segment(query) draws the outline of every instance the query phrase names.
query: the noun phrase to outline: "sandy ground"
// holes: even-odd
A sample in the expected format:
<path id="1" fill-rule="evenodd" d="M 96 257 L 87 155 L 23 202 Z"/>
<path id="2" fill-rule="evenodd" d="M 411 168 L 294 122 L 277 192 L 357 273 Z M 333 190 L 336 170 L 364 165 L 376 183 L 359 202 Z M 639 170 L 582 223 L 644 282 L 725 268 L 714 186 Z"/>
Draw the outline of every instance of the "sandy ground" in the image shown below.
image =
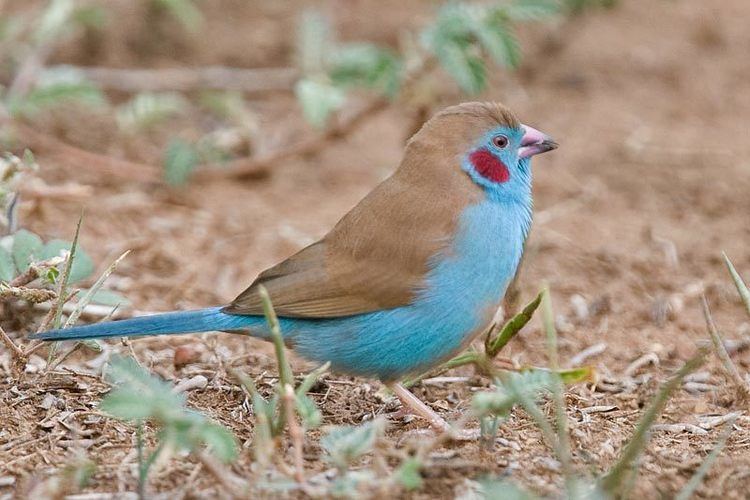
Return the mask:
<path id="1" fill-rule="evenodd" d="M 720 257 L 725 250 L 743 276 L 750 277 L 750 159 L 750 61 L 749 4 L 744 0 L 722 2 L 629 0 L 610 11 L 597 11 L 556 25 L 525 28 L 521 33 L 526 53 L 523 67 L 514 75 L 495 69 L 491 88 L 480 97 L 504 101 L 526 122 L 556 137 L 561 149 L 535 161 L 535 221 L 520 282 L 523 300 L 530 299 L 545 281 L 551 287 L 560 330 L 562 363 L 589 347 L 602 343 L 604 351 L 584 361 L 595 367 L 602 383 L 572 386 L 567 397 L 575 460 L 581 470 L 601 471 L 613 462 L 643 409 L 662 381 L 707 339 L 698 292 L 704 287 L 717 322 L 728 339 L 746 339 L 750 328 Z M 219 180 L 174 189 L 111 178 L 41 160 L 42 176 L 49 184 L 64 180 L 93 185 L 97 195 L 87 200 L 82 243 L 102 268 L 125 249 L 134 249 L 111 282 L 139 310 L 159 311 L 213 305 L 230 301 L 258 272 L 323 235 L 341 215 L 395 168 L 414 119 L 410 106 L 394 106 L 368 120 L 358 131 L 309 157 L 274 165 L 270 177 L 251 181 Z M 85 453 L 99 464 L 89 491 L 134 491 L 132 428 L 90 413 L 108 388 L 95 378 L 64 372 L 11 376 L 6 353 L 1 351 L 0 475 L 15 478 L 0 494 L 23 493 L 64 465 L 72 452 L 60 444 L 70 432 L 54 419 L 67 410 L 92 441 Z M 208 39 L 165 27 L 166 41 L 155 50 L 138 37 L 140 14 L 116 1 L 122 20 L 92 49 L 77 39 L 55 55 L 55 62 L 123 66 L 198 64 L 279 66 L 291 63 L 290 7 L 264 1 L 254 6 L 230 0 L 206 4 Z M 252 442 L 254 420 L 224 368 L 232 365 L 256 377 L 273 368 L 270 347 L 262 342 L 216 334 L 134 340 L 131 346 L 144 364 L 171 381 L 202 373 L 210 378 L 208 388 L 190 393 L 189 403 L 230 427 L 243 442 Z M 461 492 L 466 479 L 490 474 L 507 475 L 536 491 L 548 493 L 560 487 L 561 477 L 538 431 L 523 412 L 517 410 L 498 432 L 510 444 L 486 450 L 473 443 L 452 444 L 425 474 L 426 486 L 408 498 L 451 497 Z M 669 404 L 659 423 L 701 424 L 709 416 L 743 411 L 725 449 L 698 492 L 701 497 L 746 498 L 750 487 L 750 417 L 712 358 L 700 379 L 713 386 L 704 391 L 681 390 Z M 82 148 L 157 163 L 162 142 L 176 131 L 189 136 L 207 127 L 196 115 L 178 119 L 148 137 L 121 137 L 108 116 L 71 112 L 43 116 L 35 125 Z M 656 430 L 643 458 L 636 493 L 646 498 L 669 497 L 687 481 L 721 434 L 720 425 L 703 434 Z M 361 37 L 394 44 L 400 30 L 429 18 L 430 3 L 325 2 L 327 10 L 338 13 L 342 38 Z M 353 423 L 397 408 L 376 396 L 380 383 L 331 375 L 316 391 L 327 424 Z M 23 205 L 21 223 L 47 237 L 70 237 L 82 203 L 41 201 Z M 195 461 L 181 458 L 165 465 L 150 481 L 153 492 L 196 497 L 216 495 L 217 485 L 210 475 L 191 476 Z M 452 374 L 469 376 L 468 382 L 416 387 L 415 392 L 446 418 L 456 418 L 467 408 L 472 392 L 488 382 L 467 369 Z M 265 129 L 287 141 L 294 106 L 289 96 L 277 95 L 248 103 Z M 511 357 L 521 365 L 546 363 L 543 336 L 536 320 L 510 345 Z M 1 323 L 19 339 L 40 319 L 19 307 Z M 175 347 L 188 344 L 200 352 L 200 360 L 178 370 L 172 365 Z M 433 110 L 463 99 L 437 75 L 431 82 L 439 97 Z M 396 443 L 406 431 L 424 427 L 424 421 L 392 422 L 387 436 Z M 313 434 L 306 455 L 310 472 L 326 470 Z M 85 353 L 70 358 L 64 366 L 83 372 L 94 355 Z M 249 472 L 251 453 L 247 450 L 232 468 L 239 476 Z M 750 353 L 742 350 L 732 356 L 743 373 L 750 371 Z M 646 354 L 653 360 L 630 373 L 627 367 Z M 609 412 L 585 414 L 580 408 L 613 405 Z M 58 400 L 48 410 L 39 405 L 49 393 Z M 295 368 L 308 369 L 310 365 L 295 359 Z"/>

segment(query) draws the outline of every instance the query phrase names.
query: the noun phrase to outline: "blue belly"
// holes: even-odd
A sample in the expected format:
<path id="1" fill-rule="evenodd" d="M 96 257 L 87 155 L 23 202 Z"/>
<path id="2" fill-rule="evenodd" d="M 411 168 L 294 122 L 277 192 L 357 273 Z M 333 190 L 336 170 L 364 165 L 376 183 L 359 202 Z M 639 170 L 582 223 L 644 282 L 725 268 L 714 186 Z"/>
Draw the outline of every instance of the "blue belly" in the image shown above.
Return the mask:
<path id="1" fill-rule="evenodd" d="M 411 305 L 337 319 L 313 319 L 279 318 L 284 337 L 302 357 L 319 362 L 331 361 L 333 370 L 359 376 L 376 377 L 385 381 L 397 380 L 408 374 L 424 371 L 452 356 L 488 325 L 500 304 L 508 284 L 516 272 L 530 220 L 529 210 L 517 210 L 495 201 L 488 200 L 467 209 L 460 221 L 456 238 L 445 254 L 436 256 L 431 263 L 425 286 Z M 265 335 L 252 327 L 254 334 Z"/>

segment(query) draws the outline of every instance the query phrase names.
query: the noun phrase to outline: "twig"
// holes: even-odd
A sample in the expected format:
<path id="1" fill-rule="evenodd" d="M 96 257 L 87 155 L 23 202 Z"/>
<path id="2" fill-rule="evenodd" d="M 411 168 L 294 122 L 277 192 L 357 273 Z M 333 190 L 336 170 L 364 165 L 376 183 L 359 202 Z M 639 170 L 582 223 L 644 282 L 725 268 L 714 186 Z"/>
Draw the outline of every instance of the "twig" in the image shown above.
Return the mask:
<path id="1" fill-rule="evenodd" d="M 64 298 L 62 306 L 58 305 L 54 306 L 46 303 L 36 306 L 39 307 L 43 307 L 48 306 L 49 308 L 46 315 L 45 315 L 36 332 L 36 333 L 40 333 L 47 330 L 50 324 L 54 318 L 59 307 L 63 308 L 64 312 L 67 312 L 67 307 L 75 308 L 75 305 L 67 303 L 78 294 L 78 290 L 74 291 Z M 39 341 L 39 346 L 46 343 L 43 341 Z"/>
<path id="2" fill-rule="evenodd" d="M 315 153 L 321 150 L 332 140 L 339 139 L 352 133 L 364 122 L 386 108 L 391 103 L 384 95 L 373 99 L 357 111 L 347 116 L 342 117 L 330 127 L 319 135 L 290 147 L 257 158 L 253 157 L 236 159 L 221 168 L 210 168 L 202 167 L 195 172 L 193 178 L 199 181 L 212 180 L 218 178 L 236 178 L 263 175 L 274 165 L 282 161 Z M 435 65 L 435 61 L 430 58 L 425 58 L 413 67 L 404 78 L 403 88 L 409 86 L 431 71 Z"/>
<path id="3" fill-rule="evenodd" d="M 158 167 L 91 152 L 66 143 L 54 137 L 38 132 L 29 126 L 13 120 L 12 125 L 15 131 L 16 138 L 26 147 L 32 150 L 38 155 L 47 155 L 57 162 L 72 167 L 93 170 L 115 177 L 142 182 L 161 182 L 161 173 Z M 6 126 L 5 120 L 0 119 L 0 126 Z"/>
<path id="4" fill-rule="evenodd" d="M 299 76 L 299 71 L 295 68 L 284 67 L 276 68 L 236 68 L 217 66 L 182 68 L 132 68 L 84 67 L 67 65 L 49 66 L 49 70 L 73 71 L 102 87 L 126 92 L 161 91 L 167 90 L 182 91 L 213 89 L 240 91 L 244 93 L 264 93 L 276 91 L 290 91 Z"/>
<path id="5" fill-rule="evenodd" d="M 674 424 L 654 424 L 651 429 L 655 431 L 661 430 L 667 432 L 676 433 L 680 433 L 687 432 L 698 435 L 705 435 L 709 432 L 698 426 L 692 424 L 682 423 L 676 423 Z"/>
<path id="6" fill-rule="evenodd" d="M 11 299 L 18 299 L 25 300 L 31 303 L 35 304 L 47 302 L 57 298 L 57 294 L 52 290 L 38 288 L 16 287 L 12 286 L 0 285 L 0 300 Z"/>
<path id="7" fill-rule="evenodd" d="M 89 304 L 95 294 L 99 291 L 106 280 L 115 270 L 119 264 L 130 252 L 130 250 L 126 250 L 123 254 L 118 257 L 99 277 L 92 287 L 88 290 L 78 302 L 74 311 L 70 315 L 65 323 L 64 328 L 74 325 L 83 311 Z"/>
<path id="8" fill-rule="evenodd" d="M 727 352 L 721 337 L 711 315 L 708 303 L 705 295 L 702 295 L 702 304 L 703 312 L 709 334 L 713 343 L 714 351 L 721 362 L 726 372 L 740 393 L 745 397 L 750 396 L 750 390 Z"/>
<path id="9" fill-rule="evenodd" d="M 578 366 L 590 357 L 598 355 L 604 352 L 607 348 L 607 344 L 603 342 L 593 345 L 581 351 L 571 358 L 569 362 L 569 366 Z"/>
<path id="10" fill-rule="evenodd" d="M 216 479 L 225 490 L 235 497 L 240 498 L 246 498 L 248 486 L 244 481 L 227 470 L 208 453 L 204 452 L 197 455 L 204 468 Z"/>
<path id="11" fill-rule="evenodd" d="M 17 346 L 0 326 L 0 338 L 17 361 L 25 361 L 26 357 L 23 350 Z"/>
<path id="12" fill-rule="evenodd" d="M 299 483 L 304 483 L 305 479 L 304 474 L 304 463 L 303 458 L 304 434 L 295 416 L 295 395 L 294 390 L 291 384 L 284 384 L 283 402 L 290 435 L 292 441 L 293 447 L 295 469 L 294 474 L 295 480 Z"/>
<path id="13" fill-rule="evenodd" d="M 258 176 L 263 175 L 270 170 L 272 166 L 291 159 L 313 154 L 319 152 L 332 140 L 343 137 L 351 133 L 368 118 L 370 118 L 387 107 L 389 101 L 382 96 L 373 100 L 349 116 L 341 119 L 337 123 L 320 134 L 290 147 L 258 157 L 238 158 L 219 168 L 215 167 L 201 167 L 194 174 L 192 178 L 199 182 L 213 180 L 219 178 L 237 178 Z"/>
<path id="14" fill-rule="evenodd" d="M 42 275 L 44 271 L 62 264 L 66 260 L 63 258 L 58 256 L 40 262 L 32 263 L 25 272 L 14 278 L 9 284 L 12 287 L 21 287 L 33 281 Z"/>

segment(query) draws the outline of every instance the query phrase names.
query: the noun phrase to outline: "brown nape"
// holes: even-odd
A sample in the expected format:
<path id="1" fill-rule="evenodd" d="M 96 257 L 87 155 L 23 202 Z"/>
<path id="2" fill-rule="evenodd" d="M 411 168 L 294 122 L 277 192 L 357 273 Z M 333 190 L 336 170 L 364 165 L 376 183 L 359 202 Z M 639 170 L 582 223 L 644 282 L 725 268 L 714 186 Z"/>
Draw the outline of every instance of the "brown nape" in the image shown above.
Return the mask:
<path id="1" fill-rule="evenodd" d="M 435 118 L 450 115 L 462 115 L 475 117 L 480 119 L 484 118 L 495 121 L 499 125 L 511 127 L 512 128 L 518 127 L 522 124 L 511 110 L 499 102 L 468 102 L 452 106 L 447 108 L 435 115 Z"/>

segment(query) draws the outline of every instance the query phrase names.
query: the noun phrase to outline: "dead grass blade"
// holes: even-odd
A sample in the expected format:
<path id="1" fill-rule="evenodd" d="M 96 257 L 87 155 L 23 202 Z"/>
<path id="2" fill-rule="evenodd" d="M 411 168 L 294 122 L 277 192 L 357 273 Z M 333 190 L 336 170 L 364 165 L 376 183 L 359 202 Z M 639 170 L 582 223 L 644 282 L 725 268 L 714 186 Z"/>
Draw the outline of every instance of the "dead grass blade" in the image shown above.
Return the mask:
<path id="1" fill-rule="evenodd" d="M 119 257 L 102 273 L 94 284 L 81 298 L 76 305 L 76 307 L 65 323 L 64 328 L 67 328 L 75 324 L 81 314 L 91 301 L 93 297 L 101 288 L 104 283 L 115 270 L 119 264 L 131 251 L 127 250 Z"/>
<path id="2" fill-rule="evenodd" d="M 600 487 L 604 492 L 616 496 L 621 490 L 633 467 L 645 448 L 651 427 L 662 412 L 669 398 L 680 386 L 684 378 L 703 364 L 708 353 L 708 348 L 701 348 L 696 355 L 690 359 L 664 384 L 656 395 L 640 420 L 633 435 L 615 464 L 600 481 Z"/>
<path id="3" fill-rule="evenodd" d="M 727 267 L 738 291 L 749 316 L 750 314 L 750 291 L 744 282 L 727 255 L 723 252 L 722 254 Z"/>
<path id="4" fill-rule="evenodd" d="M 702 482 L 705 476 L 712 466 L 720 454 L 733 430 L 733 427 L 736 417 L 728 421 L 725 429 L 714 447 L 708 456 L 704 460 L 688 482 L 676 496 L 674 500 L 689 500 L 693 495 L 695 491 Z"/>
<path id="5" fill-rule="evenodd" d="M 743 397 L 750 397 L 750 390 L 745 382 L 736 366 L 731 359 L 726 349 L 722 338 L 713 320 L 706 297 L 702 295 L 702 306 L 708 332 L 711 338 L 714 351 L 719 359 L 725 371 Z"/>

